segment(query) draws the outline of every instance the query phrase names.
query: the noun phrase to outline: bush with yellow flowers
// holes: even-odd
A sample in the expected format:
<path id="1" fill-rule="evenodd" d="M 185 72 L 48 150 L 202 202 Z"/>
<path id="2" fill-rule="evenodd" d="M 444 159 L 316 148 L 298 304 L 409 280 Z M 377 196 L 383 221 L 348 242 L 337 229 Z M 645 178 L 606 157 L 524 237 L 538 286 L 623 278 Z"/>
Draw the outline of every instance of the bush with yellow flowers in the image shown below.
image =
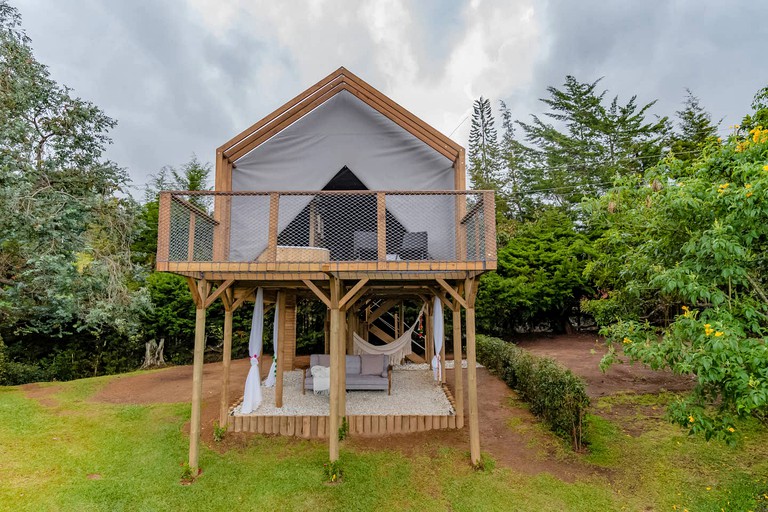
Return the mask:
<path id="1" fill-rule="evenodd" d="M 669 407 L 670 418 L 692 432 L 733 442 L 739 434 L 738 419 L 749 415 L 768 420 L 768 87 L 755 97 L 754 110 L 727 140 L 714 143 L 692 162 L 671 159 L 641 175 L 619 181 L 610 193 L 585 205 L 593 225 L 604 232 L 595 245 L 599 254 L 588 265 L 586 273 L 604 293 L 602 298 L 583 302 L 583 308 L 595 315 L 610 346 L 604 365 L 614 362 L 621 352 L 631 360 L 695 376 L 695 390 Z"/>

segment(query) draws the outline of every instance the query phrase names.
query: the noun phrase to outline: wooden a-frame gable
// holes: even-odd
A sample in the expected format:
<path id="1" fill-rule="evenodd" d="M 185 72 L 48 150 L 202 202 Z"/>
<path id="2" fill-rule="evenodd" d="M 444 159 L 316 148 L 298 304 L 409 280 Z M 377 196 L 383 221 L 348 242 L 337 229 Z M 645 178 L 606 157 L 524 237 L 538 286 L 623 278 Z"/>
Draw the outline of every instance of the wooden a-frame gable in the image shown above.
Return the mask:
<path id="1" fill-rule="evenodd" d="M 454 190 L 465 190 L 464 148 L 433 128 L 379 91 L 343 67 L 341 67 L 267 116 L 222 145 L 217 150 L 215 187 L 216 191 L 231 191 L 231 173 L 239 159 L 281 131 L 294 123 L 342 91 L 348 92 L 399 126 L 453 163 L 455 173 Z"/>

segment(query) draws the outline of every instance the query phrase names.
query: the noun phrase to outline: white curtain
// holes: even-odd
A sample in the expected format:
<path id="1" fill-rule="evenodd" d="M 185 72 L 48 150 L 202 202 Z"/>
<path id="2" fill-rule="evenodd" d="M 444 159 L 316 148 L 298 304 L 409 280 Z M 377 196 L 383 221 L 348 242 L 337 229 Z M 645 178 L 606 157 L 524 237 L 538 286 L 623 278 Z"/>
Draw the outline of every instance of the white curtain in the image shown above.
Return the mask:
<path id="1" fill-rule="evenodd" d="M 434 351 L 435 355 L 433 356 L 431 365 L 433 370 L 434 378 L 436 380 L 442 379 L 442 370 L 440 354 L 443 345 L 444 331 L 444 320 L 442 306 L 440 299 L 436 296 L 434 299 L 433 322 Z"/>
<path id="2" fill-rule="evenodd" d="M 267 377 L 264 382 L 264 387 L 274 387 L 276 382 L 277 368 L 279 350 L 278 349 L 279 314 L 277 304 L 275 306 L 273 329 L 273 346 L 274 350 L 273 360 Z"/>
<path id="3" fill-rule="evenodd" d="M 259 360 L 262 354 L 264 309 L 263 304 L 263 290 L 258 288 L 256 295 L 249 341 L 249 353 L 251 366 L 245 383 L 244 396 L 241 409 L 242 414 L 249 414 L 261 404 L 262 400 L 261 380 L 259 370 Z"/>

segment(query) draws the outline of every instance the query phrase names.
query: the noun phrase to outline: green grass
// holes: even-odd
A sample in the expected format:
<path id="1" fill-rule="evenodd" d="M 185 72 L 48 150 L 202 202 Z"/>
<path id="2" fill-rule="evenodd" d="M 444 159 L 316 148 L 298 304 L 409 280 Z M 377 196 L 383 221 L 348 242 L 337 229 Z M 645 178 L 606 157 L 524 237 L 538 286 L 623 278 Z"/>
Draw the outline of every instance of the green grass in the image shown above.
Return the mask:
<path id="1" fill-rule="evenodd" d="M 418 452 L 411 457 L 392 451 L 342 449 L 343 483 L 329 486 L 323 480 L 323 464 L 327 459 L 327 446 L 321 442 L 253 436 L 245 446 L 220 453 L 203 447 L 200 462 L 205 473 L 191 486 L 180 485 L 181 463 L 186 459 L 187 441 L 181 430 L 189 414 L 188 406 L 175 404 L 139 406 L 98 404 L 87 400 L 112 377 L 107 377 L 57 384 L 56 405 L 47 408 L 15 388 L 0 388 L 0 510 L 19 510 L 283 510 L 558 511 L 667 510 L 714 511 L 727 510 L 767 510 L 762 495 L 768 492 L 768 433 L 754 422 L 738 425 L 746 439 L 736 448 L 684 436 L 678 428 L 659 420 L 649 420 L 640 436 L 627 437 L 621 426 L 599 415 L 613 406 L 662 406 L 667 396 L 629 395 L 599 400 L 589 421 L 590 454 L 557 453 L 556 460 L 587 469 L 572 483 L 547 474 L 532 477 L 494 462 L 491 454 L 486 455 L 487 471 L 474 471 L 467 462 L 466 451 L 441 447 L 434 458 Z M 509 436 L 542 435 L 543 429 L 521 429 L 518 421 L 509 424 Z"/>

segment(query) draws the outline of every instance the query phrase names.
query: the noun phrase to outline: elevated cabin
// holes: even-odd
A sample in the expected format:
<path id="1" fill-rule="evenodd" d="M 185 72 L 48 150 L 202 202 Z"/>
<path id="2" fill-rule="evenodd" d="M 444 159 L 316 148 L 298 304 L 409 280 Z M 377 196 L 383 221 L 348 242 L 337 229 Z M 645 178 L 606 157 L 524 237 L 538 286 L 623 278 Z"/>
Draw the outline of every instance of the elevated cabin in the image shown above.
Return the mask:
<path id="1" fill-rule="evenodd" d="M 224 357 L 220 423 L 231 429 L 244 428 L 241 419 L 234 418 L 228 393 L 233 311 L 245 302 L 254 301 L 255 291 L 262 288 L 265 301 L 275 303 L 281 320 L 275 403 L 282 407 L 283 373 L 295 369 L 295 298 L 309 295 L 322 301 L 328 309 L 327 350 L 330 354 L 329 414 L 312 433 L 328 436 L 331 460 L 338 458 L 338 436 L 334 435 L 346 413 L 344 354 L 352 352 L 351 331 L 367 337 L 367 329 L 359 326 L 363 309 L 367 318 L 410 299 L 423 300 L 430 311 L 435 296 L 453 312 L 454 358 L 461 361 L 461 309 L 465 309 L 470 446 L 472 462 L 479 461 L 475 364 L 474 305 L 478 276 L 496 267 L 494 192 L 466 190 L 463 148 L 342 67 L 216 149 L 214 192 L 171 191 L 160 194 L 157 270 L 186 276 L 197 307 L 190 454 L 190 466 L 197 467 L 206 308 L 219 298 L 225 306 Z M 452 421 L 433 420 L 440 426 L 464 427 L 462 374 L 455 372 L 456 416 Z M 431 352 L 430 335 L 426 337 L 425 360 Z M 290 430 L 298 436 L 302 427 L 294 426 Z"/>

